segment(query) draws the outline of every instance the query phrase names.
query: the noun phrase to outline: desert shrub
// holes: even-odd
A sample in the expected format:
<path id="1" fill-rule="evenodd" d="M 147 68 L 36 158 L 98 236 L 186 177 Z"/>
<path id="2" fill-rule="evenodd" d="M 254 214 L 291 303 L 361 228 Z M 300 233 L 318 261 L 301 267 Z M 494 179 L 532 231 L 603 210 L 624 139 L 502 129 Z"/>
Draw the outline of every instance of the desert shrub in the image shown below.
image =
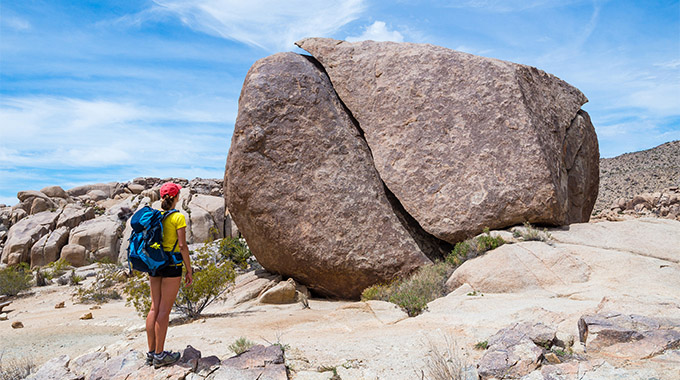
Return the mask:
<path id="1" fill-rule="evenodd" d="M 50 263 L 41 268 L 44 274 L 46 279 L 49 280 L 59 277 L 66 273 L 66 270 L 70 267 L 70 263 L 61 258 L 56 261 Z"/>
<path id="2" fill-rule="evenodd" d="M 38 269 L 37 271 L 36 269 L 35 276 L 36 286 L 40 287 L 47 286 L 50 282 L 46 278 L 44 273 L 42 270 Z"/>
<path id="3" fill-rule="evenodd" d="M 68 283 L 72 286 L 80 285 L 80 284 L 85 278 L 82 276 L 80 276 L 75 273 L 75 269 L 72 269 L 70 274 L 68 278 Z"/>
<path id="4" fill-rule="evenodd" d="M 185 316 L 192 319 L 198 318 L 206 307 L 223 296 L 234 281 L 236 276 L 232 262 L 222 259 L 216 259 L 206 252 L 197 254 L 192 264 L 194 268 L 193 275 L 193 284 L 187 287 L 183 281 L 181 286 L 174 305 L 175 309 L 180 312 Z M 184 275 L 187 268 L 183 268 Z"/>
<path id="5" fill-rule="evenodd" d="M 398 305 L 404 309 L 410 316 L 415 316 L 421 314 L 426 308 L 429 302 L 446 294 L 445 283 L 450 272 L 450 265 L 444 262 L 441 262 L 430 265 L 426 265 L 420 268 L 411 276 L 398 282 L 392 286 L 393 291 L 390 296 L 389 301 Z"/>
<path id="6" fill-rule="evenodd" d="M 240 337 L 230 345 L 229 344 L 228 348 L 237 355 L 239 355 L 245 352 L 255 345 L 255 343 L 251 341 L 250 341 L 244 337 Z"/>
<path id="7" fill-rule="evenodd" d="M 362 293 L 362 300 L 379 300 L 388 301 L 396 304 L 405 310 L 409 316 L 415 316 L 421 314 L 426 308 L 428 303 L 435 299 L 445 295 L 445 283 L 452 267 L 446 262 L 432 264 L 423 266 L 416 271 L 413 275 L 396 281 L 388 285 L 375 285 L 366 289 Z"/>
<path id="8" fill-rule="evenodd" d="M 219 245 L 219 252 L 228 260 L 234 263 L 234 265 L 242 269 L 246 269 L 248 266 L 248 259 L 252 257 L 252 254 L 244 239 L 226 237 L 221 239 Z"/>
<path id="9" fill-rule="evenodd" d="M 435 380 L 462 380 L 467 378 L 466 373 L 467 364 L 465 359 L 452 338 L 445 336 L 445 346 L 441 348 L 430 340 L 429 345 L 429 350 L 425 370 L 423 372 L 424 378 Z"/>
<path id="10" fill-rule="evenodd" d="M 488 347 L 488 341 L 484 340 L 486 341 L 481 341 L 476 343 L 474 347 L 478 350 L 486 350 Z"/>
<path id="11" fill-rule="evenodd" d="M 530 223 L 526 222 L 522 225 L 524 226 L 524 230 L 516 229 L 513 232 L 513 236 L 516 238 L 520 238 L 525 241 L 537 241 L 546 242 L 552 239 L 552 235 L 544 227 L 543 231 L 534 228 Z"/>
<path id="12" fill-rule="evenodd" d="M 126 306 L 133 306 L 141 317 L 145 317 L 147 316 L 151 306 L 150 289 L 148 275 L 142 272 L 134 271 L 132 277 L 128 280 L 123 289 L 123 292 L 126 297 Z"/>
<path id="13" fill-rule="evenodd" d="M 27 264 L 23 263 L 21 264 L 1 269 L 0 270 L 0 295 L 15 296 L 21 292 L 31 288 L 32 274 Z"/>
<path id="14" fill-rule="evenodd" d="M 362 292 L 361 299 L 365 301 L 370 300 L 377 300 L 388 301 L 391 294 L 391 286 L 388 284 L 377 284 L 367 288 Z"/>
<path id="15" fill-rule="evenodd" d="M 208 249 L 199 248 L 196 253 L 192 262 L 193 271 L 193 284 L 187 287 L 183 280 L 173 308 L 189 319 L 198 318 L 206 307 L 223 297 L 235 279 L 235 273 L 232 262 L 227 260 L 221 255 L 214 256 Z M 136 272 L 129 280 L 123 290 L 127 300 L 125 304 L 134 306 L 137 312 L 144 317 L 148 314 L 151 304 L 148 276 L 140 272 Z M 183 268 L 183 274 L 186 275 L 186 268 Z"/>
<path id="16" fill-rule="evenodd" d="M 489 229 L 485 227 L 483 234 L 471 239 L 466 240 L 462 242 L 457 243 L 452 251 L 446 258 L 446 262 L 454 266 L 458 266 L 467 260 L 478 256 L 490 250 L 492 250 L 506 243 L 504 239 L 499 236 L 495 237 L 491 235 Z"/>
<path id="17" fill-rule="evenodd" d="M 2 360 L 2 357 L 0 355 L 0 380 L 10 380 L 23 379 L 29 376 L 34 368 L 35 368 L 35 364 L 29 359 L 24 359 L 6 360 Z"/>
<path id="18" fill-rule="evenodd" d="M 72 297 L 81 303 L 105 303 L 110 300 L 121 299 L 121 296 L 115 286 L 124 280 L 123 269 L 114 264 L 99 264 L 99 270 L 96 275 L 95 280 L 90 286 L 77 288 Z"/>

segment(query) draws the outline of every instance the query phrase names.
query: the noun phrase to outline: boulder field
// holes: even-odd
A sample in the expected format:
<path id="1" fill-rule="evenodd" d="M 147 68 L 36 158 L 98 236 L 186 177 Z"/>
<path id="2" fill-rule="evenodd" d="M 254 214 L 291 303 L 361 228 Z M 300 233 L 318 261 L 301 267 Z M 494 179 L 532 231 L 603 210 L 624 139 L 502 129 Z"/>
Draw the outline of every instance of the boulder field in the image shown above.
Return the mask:
<path id="1" fill-rule="evenodd" d="M 185 179 L 173 178 L 164 179 L 148 177 L 140 177 L 126 183 L 115 182 L 80 186 L 67 190 L 52 185 L 39 191 L 22 191 L 18 193 L 19 204 L 12 206 L 0 205 L 0 263 L 11 265 L 28 262 L 32 267 L 43 266 L 62 258 L 75 266 L 83 266 L 93 261 L 126 262 L 128 241 L 131 231 L 129 218 L 138 209 L 148 204 L 160 209 L 159 188 L 165 181 L 174 181 L 183 186 L 180 196 L 179 210 L 186 218 L 188 243 L 200 243 L 228 236 L 238 236 L 238 231 L 225 207 L 221 180 L 203 179 L 199 178 L 189 181 Z"/>
<path id="2" fill-rule="evenodd" d="M 423 263 L 442 258 L 456 242 L 480 233 L 484 228 L 502 228 L 526 222 L 557 226 L 588 221 L 597 196 L 599 176 L 599 153 L 596 135 L 588 114 L 579 108 L 588 100 L 580 91 L 556 77 L 532 67 L 463 53 L 431 45 L 367 41 L 355 43 L 313 37 L 296 43 L 312 56 L 284 52 L 257 61 L 248 72 L 239 101 L 239 110 L 226 167 L 224 190 L 228 208 L 259 262 L 270 271 L 297 279 L 319 294 L 356 299 L 365 287 L 411 272 Z"/>

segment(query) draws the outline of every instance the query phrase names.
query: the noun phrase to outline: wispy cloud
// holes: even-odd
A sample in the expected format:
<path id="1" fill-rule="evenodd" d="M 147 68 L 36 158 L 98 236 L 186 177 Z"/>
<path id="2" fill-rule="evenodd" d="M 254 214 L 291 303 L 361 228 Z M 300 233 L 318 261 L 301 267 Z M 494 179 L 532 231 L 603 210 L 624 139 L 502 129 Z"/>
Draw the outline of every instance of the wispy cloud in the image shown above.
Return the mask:
<path id="1" fill-rule="evenodd" d="M 404 38 L 402 34 L 395 30 L 389 30 L 385 22 L 381 21 L 375 21 L 374 23 L 364 29 L 364 31 L 361 35 L 357 36 L 350 36 L 346 37 L 346 40 L 352 42 L 368 40 L 379 41 L 384 41 L 403 42 Z"/>
<path id="2" fill-rule="evenodd" d="M 33 27 L 30 22 L 22 18 L 10 15 L 5 15 L 2 17 L 0 17 L 0 24 L 4 29 L 4 27 L 12 29 L 18 31 L 23 31 L 29 30 Z"/>
<path id="3" fill-rule="evenodd" d="M 359 17 L 364 8 L 364 0 L 330 0 L 326 1 L 306 0 L 291 0 L 283 2 L 274 2 L 263 0 L 154 0 L 156 4 L 155 11 L 167 11 L 179 17 L 183 23 L 194 29 L 216 36 L 256 46 L 269 51 L 288 50 L 293 49 L 295 41 L 304 37 L 327 36 L 337 31 L 343 26 Z"/>
<path id="4" fill-rule="evenodd" d="M 485 11 L 497 12 L 501 13 L 510 12 L 522 11 L 530 9 L 543 8 L 550 8 L 563 6 L 583 1 L 581 0 L 564 0 L 560 1 L 550 0 L 459 0 L 447 5 L 448 7 L 455 8 L 471 8 L 482 9 Z"/>
<path id="5" fill-rule="evenodd" d="M 3 138 L 0 144 L 0 168 L 32 167 L 53 168 L 91 168 L 124 165 L 136 166 L 152 171 L 159 167 L 187 167 L 192 162 L 200 162 L 208 166 L 221 167 L 226 156 L 228 141 L 235 115 L 227 115 L 221 120 L 209 111 L 177 108 L 173 105 L 162 108 L 154 108 L 123 102 L 47 97 L 31 97 L 27 98 L 5 98 L 0 103 L 0 119 L 4 120 L 1 130 Z M 167 152 L 177 152 L 176 157 Z"/>

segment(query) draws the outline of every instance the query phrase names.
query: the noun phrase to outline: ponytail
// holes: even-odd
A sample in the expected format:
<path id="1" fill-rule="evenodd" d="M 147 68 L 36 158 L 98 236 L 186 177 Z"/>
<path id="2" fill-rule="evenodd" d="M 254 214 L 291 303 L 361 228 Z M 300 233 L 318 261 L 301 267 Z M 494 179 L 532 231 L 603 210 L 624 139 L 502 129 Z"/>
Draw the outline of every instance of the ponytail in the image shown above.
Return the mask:
<path id="1" fill-rule="evenodd" d="M 170 210 L 173 206 L 176 197 L 171 196 L 167 193 L 162 199 L 161 208 L 166 211 Z"/>

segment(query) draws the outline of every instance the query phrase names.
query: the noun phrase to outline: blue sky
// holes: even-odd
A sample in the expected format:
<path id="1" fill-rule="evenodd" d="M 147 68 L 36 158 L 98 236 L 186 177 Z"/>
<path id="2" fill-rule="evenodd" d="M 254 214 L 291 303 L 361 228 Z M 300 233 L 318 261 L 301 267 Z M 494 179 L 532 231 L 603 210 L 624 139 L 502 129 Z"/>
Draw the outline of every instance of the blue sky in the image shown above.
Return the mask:
<path id="1" fill-rule="evenodd" d="M 0 4 L 0 203 L 15 204 L 17 191 L 59 185 L 67 189 L 80 184 L 129 180 L 138 176 L 222 178 L 237 109 L 238 96 L 247 70 L 256 60 L 280 51 L 299 51 L 292 42 L 305 37 L 318 36 L 352 40 L 372 39 L 425 43 L 535 66 L 559 77 L 582 90 L 590 100 L 583 108 L 590 114 L 598 134 L 602 158 L 644 149 L 680 138 L 680 1 L 474 0 L 443 1 L 299 0 L 275 1 L 253 0 L 169 0 L 65 1 L 3 0 Z"/>

